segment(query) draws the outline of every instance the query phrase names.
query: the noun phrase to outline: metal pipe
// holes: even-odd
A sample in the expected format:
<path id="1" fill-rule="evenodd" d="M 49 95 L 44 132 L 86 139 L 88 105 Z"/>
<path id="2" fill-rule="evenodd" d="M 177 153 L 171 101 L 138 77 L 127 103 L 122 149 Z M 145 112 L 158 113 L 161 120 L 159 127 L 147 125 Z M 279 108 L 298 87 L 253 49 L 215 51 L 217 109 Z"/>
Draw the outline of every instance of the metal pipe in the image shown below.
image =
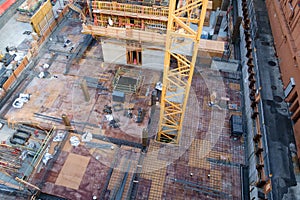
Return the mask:
<path id="1" fill-rule="evenodd" d="M 15 180 L 23 184 L 24 185 L 31 187 L 39 191 L 41 191 L 39 190 L 41 189 L 36 186 L 28 182 L 23 180 L 24 179 L 20 179 L 19 177 L 16 177 Z"/>

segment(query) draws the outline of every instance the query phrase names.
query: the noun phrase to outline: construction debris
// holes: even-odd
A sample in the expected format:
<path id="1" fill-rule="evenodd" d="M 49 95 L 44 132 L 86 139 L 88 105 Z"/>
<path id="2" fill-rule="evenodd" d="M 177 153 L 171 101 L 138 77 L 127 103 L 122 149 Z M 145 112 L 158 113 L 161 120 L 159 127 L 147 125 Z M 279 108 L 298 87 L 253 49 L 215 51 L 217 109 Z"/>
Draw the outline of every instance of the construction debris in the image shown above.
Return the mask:
<path id="1" fill-rule="evenodd" d="M 111 107 L 113 107 L 114 112 L 118 112 L 123 110 L 123 105 L 121 104 L 115 104 Z"/>
<path id="2" fill-rule="evenodd" d="M 162 85 L 163 87 L 162 82 L 157 82 L 155 88 L 156 89 L 160 91 L 162 91 Z"/>
<path id="3" fill-rule="evenodd" d="M 41 79 L 47 77 L 45 75 L 45 71 L 44 73 L 43 71 L 39 73 L 38 77 Z"/>
<path id="4" fill-rule="evenodd" d="M 52 158 L 54 157 L 49 153 L 46 153 L 44 156 L 42 161 L 44 165 L 47 165 L 48 161 Z"/>
<path id="5" fill-rule="evenodd" d="M 142 108 L 138 108 L 138 113 L 136 119 L 136 123 L 142 123 L 144 119 L 145 115 L 145 113 L 143 109 Z"/>
<path id="6" fill-rule="evenodd" d="M 112 107 L 111 106 L 105 105 L 103 111 L 105 114 L 112 114 Z M 109 119 L 108 118 L 108 120 L 109 120 Z"/>
<path id="7" fill-rule="evenodd" d="M 42 1 L 40 0 L 27 0 L 16 10 L 20 11 L 18 12 L 24 15 L 32 16 L 38 9 L 42 3 Z"/>
<path id="8" fill-rule="evenodd" d="M 59 142 L 63 141 L 63 140 L 65 136 L 65 132 L 59 131 L 58 131 L 56 135 L 53 139 L 53 142 Z"/>
<path id="9" fill-rule="evenodd" d="M 120 126 L 118 122 L 120 122 L 118 120 L 114 119 L 113 119 L 109 121 L 109 126 L 115 128 L 119 128 Z"/>
<path id="10" fill-rule="evenodd" d="M 26 103 L 30 100 L 30 96 L 32 95 L 28 94 L 20 93 L 18 98 L 16 99 L 15 100 L 12 105 L 14 108 L 18 108 L 19 109 L 23 107 L 24 103 Z"/>
<path id="11" fill-rule="evenodd" d="M 84 133 L 81 137 L 81 141 L 84 142 L 90 142 L 93 138 L 92 134 L 88 132 Z"/>
<path id="12" fill-rule="evenodd" d="M 3 62 L 6 67 L 10 65 L 13 60 L 14 62 L 14 60 L 17 55 L 14 53 L 15 54 L 5 53 L 3 59 L 2 57 L 1 62 Z"/>
<path id="13" fill-rule="evenodd" d="M 77 146 L 80 144 L 80 141 L 78 137 L 76 136 L 72 136 L 70 139 L 70 141 L 71 145 L 76 147 Z"/>

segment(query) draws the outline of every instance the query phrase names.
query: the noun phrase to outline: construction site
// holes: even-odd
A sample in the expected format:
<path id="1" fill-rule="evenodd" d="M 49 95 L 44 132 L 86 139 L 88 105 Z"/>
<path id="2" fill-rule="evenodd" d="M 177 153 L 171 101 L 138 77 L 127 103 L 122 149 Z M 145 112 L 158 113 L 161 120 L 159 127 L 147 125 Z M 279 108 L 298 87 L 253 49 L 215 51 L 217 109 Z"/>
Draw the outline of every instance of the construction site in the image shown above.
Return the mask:
<path id="1" fill-rule="evenodd" d="M 0 0 L 0 181 L 0 199 L 82 200 L 127 199 L 190 199 L 213 200 L 300 199 L 300 175 L 298 147 L 295 143 L 289 105 L 285 99 L 286 88 L 282 83 L 279 66 L 265 3 L 258 0 L 203 0 L 181 1 L 167 0 L 107 1 L 103 0 L 71 1 L 67 0 L 47 1 L 33 0 L 11 1 Z"/>

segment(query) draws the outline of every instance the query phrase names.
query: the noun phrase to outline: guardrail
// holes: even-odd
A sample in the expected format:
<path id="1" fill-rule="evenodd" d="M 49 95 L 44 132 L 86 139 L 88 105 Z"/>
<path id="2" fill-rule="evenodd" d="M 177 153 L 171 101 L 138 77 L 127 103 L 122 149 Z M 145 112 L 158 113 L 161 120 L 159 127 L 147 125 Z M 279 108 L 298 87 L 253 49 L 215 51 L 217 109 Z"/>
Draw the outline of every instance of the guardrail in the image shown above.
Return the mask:
<path id="1" fill-rule="evenodd" d="M 107 2 L 97 1 L 93 1 L 92 8 L 93 8 L 93 12 L 96 12 L 96 14 L 98 10 L 102 10 L 117 11 L 121 13 L 133 13 L 137 14 L 148 15 L 163 16 L 168 17 L 169 9 L 167 6 L 146 6 L 130 4 L 126 4 L 114 2 Z"/>
<path id="2" fill-rule="evenodd" d="M 21 74 L 22 72 L 25 68 L 29 62 L 28 58 L 26 57 L 28 56 L 25 56 L 22 61 L 19 65 L 12 73 L 3 85 L 2 88 L 3 89 L 6 91 L 8 91 L 13 84 L 16 80 Z"/>

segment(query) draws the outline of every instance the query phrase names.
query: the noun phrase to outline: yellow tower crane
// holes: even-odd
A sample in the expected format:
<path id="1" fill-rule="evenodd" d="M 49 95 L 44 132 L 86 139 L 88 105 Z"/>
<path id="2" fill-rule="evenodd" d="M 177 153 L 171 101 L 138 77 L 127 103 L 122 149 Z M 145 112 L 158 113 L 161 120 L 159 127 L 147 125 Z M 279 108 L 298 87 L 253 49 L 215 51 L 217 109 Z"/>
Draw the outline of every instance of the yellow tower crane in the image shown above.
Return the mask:
<path id="1" fill-rule="evenodd" d="M 184 6 L 176 9 L 176 0 L 169 0 L 169 10 L 167 31 L 164 64 L 163 85 L 161 99 L 161 105 L 159 127 L 156 140 L 160 142 L 173 143 L 178 144 L 181 136 L 183 122 L 192 80 L 198 49 L 200 39 L 207 8 L 208 0 L 187 0 Z M 170 63 L 171 58 L 177 61 L 174 66 Z"/>

